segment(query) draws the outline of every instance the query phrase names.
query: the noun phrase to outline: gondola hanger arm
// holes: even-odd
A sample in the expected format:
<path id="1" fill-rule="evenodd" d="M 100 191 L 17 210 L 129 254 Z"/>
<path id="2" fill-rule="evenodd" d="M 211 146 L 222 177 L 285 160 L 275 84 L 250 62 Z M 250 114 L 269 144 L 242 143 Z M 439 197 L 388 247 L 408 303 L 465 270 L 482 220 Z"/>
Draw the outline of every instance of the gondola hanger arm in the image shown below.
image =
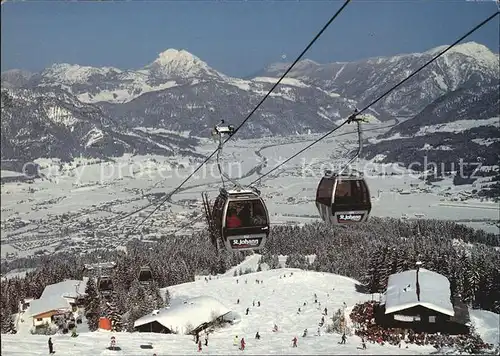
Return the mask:
<path id="1" fill-rule="evenodd" d="M 365 115 L 359 115 L 359 110 L 355 109 L 354 113 L 349 116 L 347 120 L 347 124 L 354 122 L 355 122 L 357 126 L 358 140 L 358 148 L 355 154 L 344 166 L 338 173 L 339 177 L 360 155 L 362 150 L 362 142 L 363 138 L 362 137 L 361 122 L 367 122 L 367 119 Z"/>

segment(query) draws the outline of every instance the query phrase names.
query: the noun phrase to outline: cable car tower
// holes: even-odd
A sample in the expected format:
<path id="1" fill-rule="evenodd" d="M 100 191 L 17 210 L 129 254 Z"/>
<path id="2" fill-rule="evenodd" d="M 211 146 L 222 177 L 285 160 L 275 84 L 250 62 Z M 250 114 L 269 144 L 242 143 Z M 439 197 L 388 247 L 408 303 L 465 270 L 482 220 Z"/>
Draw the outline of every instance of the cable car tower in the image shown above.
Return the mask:
<path id="1" fill-rule="evenodd" d="M 218 139 L 217 164 L 222 183 L 219 195 L 212 206 L 207 193 L 202 193 L 204 208 L 212 243 L 218 251 L 221 243 L 229 251 L 258 250 L 264 246 L 269 233 L 269 216 L 266 205 L 260 195 L 260 191 L 254 187 L 243 187 L 223 172 L 220 160 L 224 142 L 224 136 L 232 136 L 236 129 L 231 125 L 224 126 L 224 119 L 220 124 L 215 126 L 212 132 L 213 139 Z M 233 189 L 226 189 L 224 178 L 233 184 Z"/>

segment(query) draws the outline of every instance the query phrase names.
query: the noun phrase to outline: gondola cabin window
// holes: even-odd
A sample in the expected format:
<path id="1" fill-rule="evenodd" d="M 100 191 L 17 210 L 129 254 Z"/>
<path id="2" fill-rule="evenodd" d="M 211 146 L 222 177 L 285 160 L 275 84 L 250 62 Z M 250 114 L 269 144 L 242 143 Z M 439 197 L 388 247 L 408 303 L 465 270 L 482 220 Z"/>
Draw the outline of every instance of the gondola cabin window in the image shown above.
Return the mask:
<path id="1" fill-rule="evenodd" d="M 227 215 L 226 220 L 226 227 L 230 228 L 247 227 L 262 226 L 266 225 L 267 220 L 264 208 L 260 200 L 256 199 L 255 200 L 245 201 L 230 201 L 228 205 Z"/>
<path id="2" fill-rule="evenodd" d="M 336 187 L 335 192 L 335 196 L 334 203 L 340 205 L 347 205 L 363 203 L 367 203 L 367 195 L 366 188 L 361 180 L 339 180 Z"/>
<path id="3" fill-rule="evenodd" d="M 325 178 L 323 178 L 320 182 L 319 188 L 317 194 L 317 202 L 324 205 L 331 205 L 331 202 L 333 190 L 333 183 L 334 183 L 333 179 Z"/>

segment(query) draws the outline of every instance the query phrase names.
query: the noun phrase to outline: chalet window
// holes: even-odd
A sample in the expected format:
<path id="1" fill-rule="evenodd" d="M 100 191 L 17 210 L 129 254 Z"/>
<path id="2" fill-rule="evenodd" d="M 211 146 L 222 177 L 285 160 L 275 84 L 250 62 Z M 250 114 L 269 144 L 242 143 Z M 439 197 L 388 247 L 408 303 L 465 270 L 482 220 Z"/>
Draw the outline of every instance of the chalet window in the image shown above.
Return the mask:
<path id="1" fill-rule="evenodd" d="M 405 322 L 412 322 L 414 321 L 414 317 L 413 316 L 401 315 L 396 314 L 395 316 L 394 314 L 394 320 Z"/>
<path id="2" fill-rule="evenodd" d="M 36 321 L 42 321 L 44 319 L 40 318 L 37 318 Z"/>
<path id="3" fill-rule="evenodd" d="M 436 316 L 429 316 L 429 323 L 435 323 L 436 321 Z"/>

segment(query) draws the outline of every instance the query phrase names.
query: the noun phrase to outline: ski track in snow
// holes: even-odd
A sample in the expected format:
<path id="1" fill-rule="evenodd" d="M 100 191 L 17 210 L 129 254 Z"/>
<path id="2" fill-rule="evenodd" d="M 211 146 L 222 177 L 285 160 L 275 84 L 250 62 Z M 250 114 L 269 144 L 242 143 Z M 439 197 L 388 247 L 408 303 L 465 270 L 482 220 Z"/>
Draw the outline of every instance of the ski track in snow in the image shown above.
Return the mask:
<path id="1" fill-rule="evenodd" d="M 370 295 L 358 293 L 355 289 L 356 280 L 333 274 L 287 268 L 262 271 L 234 277 L 234 270 L 249 268 L 256 269 L 260 255 L 255 254 L 248 257 L 241 264 L 206 282 L 204 276 L 197 276 L 196 281 L 168 287 L 172 300 L 172 304 L 182 303 L 185 299 L 200 296 L 210 296 L 218 299 L 231 310 L 236 317 L 234 324 L 215 331 L 209 338 L 209 343 L 199 354 L 191 336 L 147 333 L 113 333 L 101 331 L 91 333 L 85 330 L 86 326 L 79 326 L 79 336 L 73 339 L 69 334 L 52 336 L 56 355 L 133 355 L 216 354 L 310 354 L 392 354 L 396 355 L 413 354 L 428 354 L 436 350 L 430 346 L 408 345 L 408 349 L 367 343 L 367 350 L 360 350 L 361 340 L 356 336 L 349 336 L 346 345 L 339 345 L 341 334 L 325 334 L 325 327 L 321 327 L 321 336 L 315 336 L 324 307 L 328 307 L 328 315 L 325 319 L 327 325 L 332 314 L 345 303 L 347 317 L 356 303 L 372 299 Z M 17 335 L 2 335 L 2 355 L 41 355 L 48 353 L 47 336 L 29 335 L 29 324 L 25 321 Z M 499 337 L 498 326 L 498 314 L 475 310 L 470 313 L 477 330 L 487 341 L 492 342 Z M 233 345 L 233 339 L 235 335 L 246 338 L 246 349 L 242 352 Z M 110 336 L 115 336 L 121 351 L 112 351 L 105 349 L 110 345 Z M 290 342 L 294 336 L 298 337 L 298 348 L 292 348 Z M 150 350 L 141 349 L 140 345 L 152 343 L 154 348 Z M 275 322 L 280 330 L 276 333 L 271 332 Z M 304 328 L 308 328 L 308 337 L 301 337 Z M 260 341 L 253 338 L 258 330 L 261 336 Z M 321 307 L 313 302 L 315 292 Z M 250 308 L 249 315 L 245 315 L 246 307 Z M 256 278 L 264 282 L 257 285 Z M 284 263 L 285 255 L 279 259 Z M 257 301 L 261 301 L 261 307 L 257 306 Z M 296 314 L 300 306 L 302 313 Z"/>

